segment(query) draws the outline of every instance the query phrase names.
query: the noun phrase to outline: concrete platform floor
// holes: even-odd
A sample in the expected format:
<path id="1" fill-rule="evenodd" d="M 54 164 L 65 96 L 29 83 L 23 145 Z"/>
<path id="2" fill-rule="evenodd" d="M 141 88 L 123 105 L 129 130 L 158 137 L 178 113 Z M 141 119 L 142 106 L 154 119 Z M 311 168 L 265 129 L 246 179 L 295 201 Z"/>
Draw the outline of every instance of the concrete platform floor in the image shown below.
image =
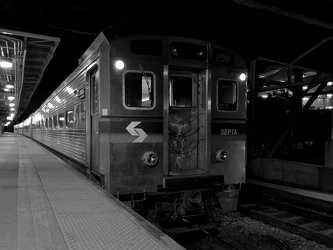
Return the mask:
<path id="1" fill-rule="evenodd" d="M 10 133 L 0 134 L 0 250 L 60 250 L 75 249 L 79 250 L 90 249 L 117 249 L 121 250 L 126 249 L 141 250 L 152 249 L 185 249 L 169 237 L 113 197 L 106 194 L 104 190 L 94 184 L 74 170 L 65 163 L 35 142 L 23 136 Z"/>

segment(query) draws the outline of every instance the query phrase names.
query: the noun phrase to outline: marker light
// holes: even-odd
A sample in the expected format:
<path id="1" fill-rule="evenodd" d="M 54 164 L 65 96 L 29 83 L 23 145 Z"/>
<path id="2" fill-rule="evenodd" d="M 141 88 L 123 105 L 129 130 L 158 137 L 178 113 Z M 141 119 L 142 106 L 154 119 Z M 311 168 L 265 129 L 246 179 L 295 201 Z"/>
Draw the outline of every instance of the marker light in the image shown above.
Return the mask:
<path id="1" fill-rule="evenodd" d="M 245 81 L 246 79 L 246 74 L 245 73 L 241 73 L 239 77 L 241 81 Z"/>
<path id="2" fill-rule="evenodd" d="M 119 70 L 123 69 L 124 67 L 124 62 L 121 60 L 117 60 L 115 63 L 115 67 Z"/>
<path id="3" fill-rule="evenodd" d="M 157 164 L 159 160 L 159 159 L 156 153 L 155 153 L 151 151 L 147 151 L 149 152 L 145 152 L 145 153 L 142 158 L 141 158 L 144 163 L 145 164 L 149 167 L 155 167 Z"/>
<path id="4" fill-rule="evenodd" d="M 223 162 L 221 161 L 226 161 L 228 159 L 229 155 L 229 153 L 225 150 L 220 150 L 216 151 L 215 155 L 215 159 L 218 161 Z"/>

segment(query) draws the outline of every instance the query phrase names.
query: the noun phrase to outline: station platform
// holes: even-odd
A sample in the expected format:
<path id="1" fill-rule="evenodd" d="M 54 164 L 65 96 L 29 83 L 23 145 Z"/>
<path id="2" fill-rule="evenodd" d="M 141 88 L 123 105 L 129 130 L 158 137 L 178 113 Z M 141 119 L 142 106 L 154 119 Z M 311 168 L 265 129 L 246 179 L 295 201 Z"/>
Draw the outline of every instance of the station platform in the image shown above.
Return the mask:
<path id="1" fill-rule="evenodd" d="M 72 249 L 82 250 L 87 249 L 122 249 L 145 249 L 185 249 L 171 238 L 112 196 L 108 195 L 103 189 L 93 183 L 64 162 L 34 141 L 24 136 L 11 133 L 0 134 L 0 250 L 30 250 L 35 249 L 40 250 L 55 249 L 59 250 Z"/>
<path id="2" fill-rule="evenodd" d="M 286 199 L 289 203 L 291 199 L 295 204 L 300 206 L 307 207 L 311 207 L 314 209 L 325 210 L 330 214 L 332 213 L 333 199 L 333 192 L 329 192 L 321 190 L 311 189 L 306 189 L 302 187 L 298 187 L 286 184 L 287 183 L 275 183 L 270 180 L 258 179 L 247 177 L 245 183 L 242 187 L 241 194 L 241 198 L 242 202 L 248 202 L 248 198 L 254 198 L 269 197 L 273 194 L 274 199 L 279 199 L 282 201 Z M 269 190 L 275 190 L 272 194 Z"/>
<path id="3" fill-rule="evenodd" d="M 246 183 L 252 184 L 254 185 L 263 186 L 268 188 L 275 189 L 294 194 L 315 199 L 329 202 L 333 204 L 333 193 L 328 193 L 320 191 L 308 190 L 300 188 L 289 186 L 276 184 L 262 181 L 253 179 L 247 178 Z"/>
<path id="4" fill-rule="evenodd" d="M 284 183 L 291 186 L 293 185 L 301 188 L 308 189 L 321 190 L 327 192 L 333 192 L 333 166 L 324 166 L 311 164 L 300 162 L 289 161 L 285 160 L 270 158 L 258 158 L 252 160 L 248 167 L 247 172 L 248 177 L 253 177 L 265 179 L 274 182 L 274 181 Z"/>

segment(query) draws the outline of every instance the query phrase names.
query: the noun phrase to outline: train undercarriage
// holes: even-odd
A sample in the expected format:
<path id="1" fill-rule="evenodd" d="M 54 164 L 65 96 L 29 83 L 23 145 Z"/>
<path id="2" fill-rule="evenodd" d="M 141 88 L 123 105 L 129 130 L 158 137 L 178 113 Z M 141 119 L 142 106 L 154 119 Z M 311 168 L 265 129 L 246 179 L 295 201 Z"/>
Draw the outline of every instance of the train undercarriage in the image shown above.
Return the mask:
<path id="1" fill-rule="evenodd" d="M 146 195 L 145 198 L 139 201 L 121 201 L 147 220 L 168 234 L 184 234 L 199 230 L 216 231 L 216 226 L 210 222 L 211 211 L 217 208 L 224 212 L 235 210 L 237 206 L 238 196 L 240 185 L 225 185 L 222 190 L 210 189 L 199 189 L 160 193 Z"/>

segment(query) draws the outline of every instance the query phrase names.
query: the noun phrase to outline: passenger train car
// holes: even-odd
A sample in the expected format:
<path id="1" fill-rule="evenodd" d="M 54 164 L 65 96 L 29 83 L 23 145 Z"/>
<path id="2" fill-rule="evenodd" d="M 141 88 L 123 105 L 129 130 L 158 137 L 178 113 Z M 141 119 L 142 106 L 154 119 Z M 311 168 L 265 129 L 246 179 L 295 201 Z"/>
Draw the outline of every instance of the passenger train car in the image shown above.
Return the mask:
<path id="1" fill-rule="evenodd" d="M 225 210 L 232 210 L 236 208 L 239 190 L 245 181 L 246 151 L 246 119 L 247 87 L 246 83 L 247 67 L 242 57 L 234 52 L 215 44 L 190 38 L 166 36 L 132 36 L 109 38 L 102 32 L 94 41 L 79 60 L 79 66 L 69 75 L 40 107 L 22 123 L 15 125 L 14 132 L 25 135 L 55 150 L 80 164 L 92 180 L 97 180 L 105 190 L 133 208 L 146 206 L 155 213 L 155 218 L 184 218 L 204 213 L 206 204 L 217 203 Z"/>

